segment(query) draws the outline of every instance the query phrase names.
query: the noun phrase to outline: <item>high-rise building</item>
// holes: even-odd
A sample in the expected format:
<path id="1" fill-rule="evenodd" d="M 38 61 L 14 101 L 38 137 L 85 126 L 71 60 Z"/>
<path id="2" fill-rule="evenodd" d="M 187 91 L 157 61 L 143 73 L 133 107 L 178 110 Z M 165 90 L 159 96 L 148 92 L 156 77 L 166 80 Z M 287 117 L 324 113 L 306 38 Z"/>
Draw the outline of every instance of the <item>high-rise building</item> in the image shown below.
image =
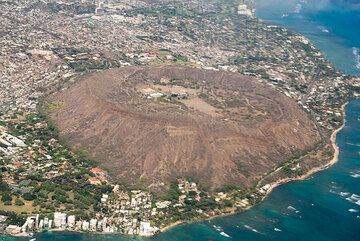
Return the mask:
<path id="1" fill-rule="evenodd" d="M 68 218 L 67 224 L 68 228 L 73 229 L 74 229 L 75 225 L 75 218 L 76 220 L 75 215 L 69 215 Z"/>
<path id="2" fill-rule="evenodd" d="M 41 215 L 37 214 L 35 220 L 35 229 L 38 229 L 39 225 L 38 227 L 39 223 L 39 216 Z"/>
<path id="3" fill-rule="evenodd" d="M 53 220 L 50 219 L 48 223 L 48 227 L 50 230 L 53 226 Z"/>
<path id="4" fill-rule="evenodd" d="M 90 230 L 92 231 L 96 231 L 97 228 L 96 223 L 97 225 L 97 220 L 95 219 L 91 219 L 90 222 Z"/>
<path id="5" fill-rule="evenodd" d="M 102 230 L 105 231 L 106 229 L 107 223 L 107 219 L 105 216 L 102 222 L 103 222 L 102 226 L 103 224 Z"/>
<path id="6" fill-rule="evenodd" d="M 87 221 L 83 221 L 82 226 L 82 230 L 85 231 L 89 230 L 89 222 Z"/>
<path id="7" fill-rule="evenodd" d="M 47 228 L 49 227 L 49 221 L 48 217 L 45 217 L 44 220 L 44 226 L 42 227 Z"/>
<path id="8" fill-rule="evenodd" d="M 38 226 L 39 230 L 42 230 L 44 227 L 44 221 L 45 220 L 41 219 Z"/>
<path id="9" fill-rule="evenodd" d="M 64 213 L 59 212 L 55 212 L 54 215 L 54 224 L 55 228 L 64 228 L 62 229 L 66 228 L 66 214 Z"/>

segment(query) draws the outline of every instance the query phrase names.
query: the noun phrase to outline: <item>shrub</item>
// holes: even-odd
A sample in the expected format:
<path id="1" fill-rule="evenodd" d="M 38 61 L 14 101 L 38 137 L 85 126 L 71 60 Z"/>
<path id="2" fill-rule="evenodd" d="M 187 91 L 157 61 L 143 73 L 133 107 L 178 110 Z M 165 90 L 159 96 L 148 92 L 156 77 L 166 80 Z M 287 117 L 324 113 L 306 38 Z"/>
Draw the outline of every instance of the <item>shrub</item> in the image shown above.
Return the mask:
<path id="1" fill-rule="evenodd" d="M 24 193 L 23 196 L 24 199 L 28 201 L 32 201 L 33 200 L 37 197 L 36 196 L 29 193 Z"/>
<path id="2" fill-rule="evenodd" d="M 0 191 L 4 192 L 5 191 L 9 191 L 10 189 L 8 185 L 5 181 L 2 180 L 2 176 L 0 174 Z"/>
<path id="3" fill-rule="evenodd" d="M 5 203 L 6 202 L 10 202 L 10 204 L 12 200 L 12 196 L 8 193 L 7 192 L 3 193 L 3 194 L 1 198 L 1 201 Z"/>
<path id="4" fill-rule="evenodd" d="M 16 199 L 15 202 L 16 205 L 19 206 L 23 206 L 24 204 L 24 202 L 22 200 L 18 199 Z"/>

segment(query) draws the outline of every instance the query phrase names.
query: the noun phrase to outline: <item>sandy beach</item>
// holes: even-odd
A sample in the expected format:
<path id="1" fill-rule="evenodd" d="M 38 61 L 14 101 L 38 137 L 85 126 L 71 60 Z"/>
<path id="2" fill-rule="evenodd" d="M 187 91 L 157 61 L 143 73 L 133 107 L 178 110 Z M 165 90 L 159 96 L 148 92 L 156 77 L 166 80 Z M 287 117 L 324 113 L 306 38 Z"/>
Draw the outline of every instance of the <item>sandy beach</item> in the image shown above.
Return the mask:
<path id="1" fill-rule="evenodd" d="M 177 221 L 164 227 L 160 229 L 160 232 L 165 232 L 165 231 L 170 229 L 180 224 L 185 223 L 185 221 L 184 221 L 178 220 L 180 221 Z"/>

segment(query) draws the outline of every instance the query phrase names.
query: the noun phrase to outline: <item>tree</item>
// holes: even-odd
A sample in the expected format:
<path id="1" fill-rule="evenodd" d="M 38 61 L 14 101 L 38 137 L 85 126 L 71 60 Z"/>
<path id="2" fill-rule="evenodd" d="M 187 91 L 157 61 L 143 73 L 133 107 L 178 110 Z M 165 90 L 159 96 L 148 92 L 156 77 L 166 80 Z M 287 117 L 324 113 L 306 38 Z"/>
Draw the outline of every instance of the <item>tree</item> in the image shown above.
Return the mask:
<path id="1" fill-rule="evenodd" d="M 55 199 L 61 203 L 66 203 L 67 201 L 67 197 L 62 195 L 57 195 L 56 194 Z"/>
<path id="2" fill-rule="evenodd" d="M 49 181 L 47 181 L 43 183 L 42 182 L 41 189 L 45 190 L 49 192 L 53 192 L 55 190 L 56 186 L 55 184 Z"/>
<path id="3" fill-rule="evenodd" d="M 7 192 L 3 193 L 3 194 L 1 198 L 1 201 L 5 203 L 8 202 L 6 203 L 10 202 L 10 204 L 12 200 L 12 196 Z"/>
<path id="4" fill-rule="evenodd" d="M 167 195 L 167 199 L 170 200 L 177 201 L 179 197 L 181 194 L 180 190 L 178 189 L 178 185 L 176 181 L 174 181 L 170 183 L 170 187 Z"/>
<path id="5" fill-rule="evenodd" d="M 24 202 L 22 200 L 18 199 L 16 199 L 15 202 L 16 205 L 19 206 L 23 206 L 24 204 Z"/>
<path id="6" fill-rule="evenodd" d="M 25 218 L 24 217 L 20 215 L 15 213 L 16 212 L 9 212 L 1 210 L 0 211 L 0 215 L 3 215 L 8 217 L 7 221 L 5 221 L 9 224 L 14 225 L 21 225 L 25 222 Z"/>
<path id="7" fill-rule="evenodd" d="M 29 193 L 24 193 L 23 196 L 24 199 L 28 201 L 32 201 L 33 200 L 37 197 L 36 196 Z"/>
<path id="8" fill-rule="evenodd" d="M 189 191 L 189 193 L 188 193 L 191 198 L 192 196 L 192 198 L 196 196 L 197 194 L 197 192 L 193 191 Z"/>
<path id="9" fill-rule="evenodd" d="M 227 207 L 232 207 L 232 205 L 233 205 L 231 201 L 226 199 L 225 201 L 224 199 L 224 206 Z"/>
<path id="10" fill-rule="evenodd" d="M 8 185 L 5 181 L 4 182 L 0 173 L 0 192 L 3 192 L 10 191 L 10 189 Z"/>

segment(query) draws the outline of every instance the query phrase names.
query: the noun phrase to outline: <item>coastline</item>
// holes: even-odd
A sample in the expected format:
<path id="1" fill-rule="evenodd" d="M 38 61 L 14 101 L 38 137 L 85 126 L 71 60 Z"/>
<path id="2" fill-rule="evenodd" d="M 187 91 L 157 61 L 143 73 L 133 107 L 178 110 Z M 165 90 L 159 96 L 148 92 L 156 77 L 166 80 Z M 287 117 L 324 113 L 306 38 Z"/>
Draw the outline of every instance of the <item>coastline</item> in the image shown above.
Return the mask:
<path id="1" fill-rule="evenodd" d="M 179 220 L 166 226 L 160 229 L 160 233 L 164 232 L 176 226 L 187 222 L 180 220 Z"/>
<path id="2" fill-rule="evenodd" d="M 339 148 L 336 143 L 336 137 L 339 132 L 344 128 L 346 121 L 345 108 L 348 103 L 347 101 L 346 103 L 341 106 L 341 111 L 343 115 L 343 123 L 339 128 L 335 129 L 331 135 L 330 139 L 334 152 L 333 158 L 327 163 L 324 165 L 312 168 L 306 173 L 298 177 L 287 178 L 279 180 L 270 185 L 270 187 L 267 191 L 266 195 L 264 196 L 262 200 L 266 198 L 272 191 L 272 190 L 281 185 L 292 181 L 297 181 L 304 180 L 316 173 L 324 170 L 332 166 L 333 165 L 338 162 L 339 152 Z"/>
<path id="3" fill-rule="evenodd" d="M 282 179 L 277 181 L 270 185 L 270 187 L 267 191 L 266 194 L 262 200 L 266 198 L 275 188 L 283 184 L 293 181 L 299 181 L 304 180 L 316 173 L 324 170 L 330 167 L 339 161 L 339 152 L 340 154 L 339 148 L 336 143 L 336 135 L 344 128 L 346 121 L 345 111 L 345 107 L 349 103 L 347 102 L 341 106 L 341 111 L 343 115 L 343 124 L 338 128 L 334 130 L 330 137 L 331 144 L 334 149 L 334 155 L 332 159 L 329 162 L 322 166 L 312 168 L 306 173 L 298 177 L 294 177 Z"/>
<path id="4" fill-rule="evenodd" d="M 259 203 L 263 201 L 267 197 L 268 197 L 275 188 L 279 186 L 287 183 L 293 181 L 299 181 L 304 180 L 316 173 L 324 170 L 330 167 L 339 161 L 339 148 L 336 143 L 336 138 L 338 133 L 344 128 L 346 121 L 345 107 L 348 103 L 348 101 L 341 106 L 341 111 L 343 115 L 343 121 L 342 125 L 338 128 L 334 130 L 330 137 L 331 144 L 334 150 L 334 154 L 332 159 L 324 165 L 312 168 L 307 172 L 301 176 L 289 178 L 281 179 L 271 184 L 269 188 L 264 196 Z M 167 231 L 181 224 L 188 223 L 210 220 L 236 214 L 241 212 L 246 211 L 254 207 L 258 203 L 247 207 L 239 212 L 235 211 L 218 215 L 212 216 L 208 218 L 201 220 L 194 220 L 186 221 L 180 220 L 170 224 L 160 229 L 160 233 Z"/>
<path id="5" fill-rule="evenodd" d="M 208 221 L 214 219 L 228 216 L 243 212 L 248 210 L 260 203 L 277 187 L 292 181 L 299 181 L 304 180 L 316 173 L 326 169 L 338 162 L 339 152 L 339 148 L 336 143 L 336 137 L 339 132 L 344 128 L 346 121 L 345 107 L 349 103 L 347 102 L 341 106 L 341 111 L 343 115 L 343 124 L 338 128 L 334 130 L 330 137 L 331 144 L 334 149 L 334 154 L 332 159 L 324 165 L 312 168 L 307 172 L 301 176 L 289 178 L 281 179 L 271 184 L 266 193 L 259 203 L 254 204 L 247 207 L 240 211 L 236 211 L 234 210 L 230 212 L 212 216 L 204 219 L 198 219 L 186 221 L 187 220 L 179 220 L 164 227 L 159 230 L 159 232 L 151 236 L 155 236 L 159 234 L 167 231 L 181 224 L 186 224 L 204 221 Z M 60 230 L 52 229 L 47 232 L 60 232 L 64 231 L 80 233 L 88 233 L 86 232 L 70 230 Z M 94 232 L 90 233 L 103 234 L 108 234 L 110 233 Z M 24 233 L 28 235 L 19 235 L 25 237 L 29 237 L 28 233 Z M 16 236 L 15 234 L 11 236 Z"/>
<path id="6" fill-rule="evenodd" d="M 306 179 L 312 175 L 318 172 L 326 169 L 338 162 L 339 156 L 339 148 L 336 143 L 336 138 L 338 133 L 344 128 L 346 121 L 345 107 L 349 103 L 347 102 L 341 106 L 341 111 L 343 115 L 343 124 L 338 128 L 334 130 L 330 137 L 331 143 L 334 149 L 334 154 L 331 160 L 325 164 L 321 166 L 315 167 L 311 169 L 306 173 L 298 177 L 287 178 L 279 180 L 271 184 L 269 188 L 264 196 L 258 204 L 251 205 L 240 211 L 233 210 L 227 213 L 223 213 L 219 215 L 215 215 L 204 219 L 198 219 L 186 221 L 187 220 L 179 220 L 164 227 L 159 230 L 159 232 L 151 236 L 155 236 L 159 234 L 167 231 L 181 224 L 186 224 L 204 221 L 208 221 L 214 219 L 228 216 L 243 212 L 248 210 L 252 208 L 263 201 L 275 188 L 283 184 L 293 181 L 298 181 Z M 64 232 L 88 233 L 86 232 L 70 230 L 60 230 L 52 229 L 47 232 L 59 232 L 66 231 Z M 29 237 L 29 233 L 22 233 L 18 235 L 10 235 L 12 236 Z M 93 233 L 100 234 L 108 234 L 110 233 L 95 232 Z"/>

